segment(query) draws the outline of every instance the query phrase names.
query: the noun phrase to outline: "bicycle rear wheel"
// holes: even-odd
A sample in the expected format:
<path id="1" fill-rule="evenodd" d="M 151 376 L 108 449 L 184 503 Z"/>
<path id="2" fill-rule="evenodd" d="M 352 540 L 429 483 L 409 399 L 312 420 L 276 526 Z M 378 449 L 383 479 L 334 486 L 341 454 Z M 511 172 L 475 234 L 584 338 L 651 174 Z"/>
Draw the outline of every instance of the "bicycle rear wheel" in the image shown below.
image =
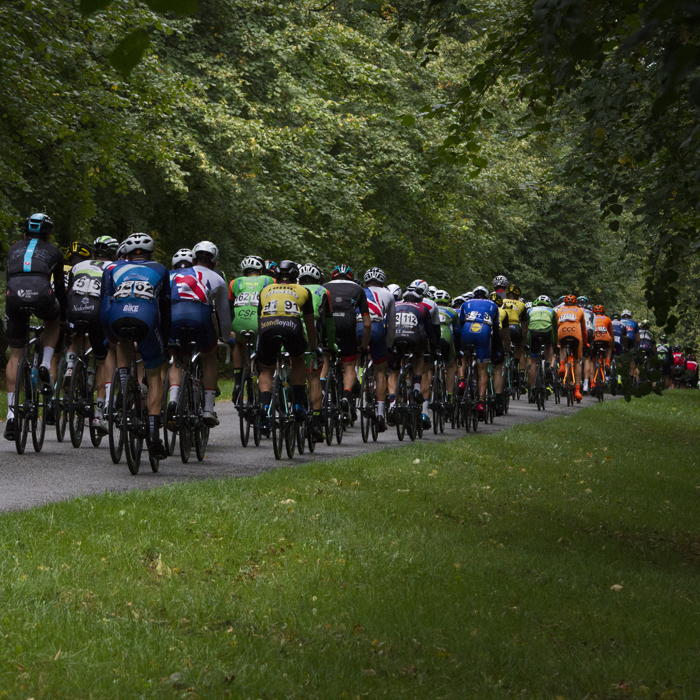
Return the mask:
<path id="1" fill-rule="evenodd" d="M 286 408 L 286 413 L 284 425 L 285 448 L 287 455 L 290 459 L 294 457 L 297 437 L 296 432 L 296 426 L 297 422 L 294 416 L 294 407 L 291 398 L 285 394 Z"/>
<path id="2" fill-rule="evenodd" d="M 46 428 L 47 414 L 49 404 L 51 399 L 43 393 L 38 384 L 34 389 L 34 396 L 32 418 L 31 423 L 32 441 L 35 452 L 40 452 L 43 446 Z"/>
<path id="3" fill-rule="evenodd" d="M 361 435 L 363 443 L 367 443 L 371 429 L 371 402 L 369 399 L 369 385 L 367 372 L 363 372 L 361 383 L 361 388 L 358 407 L 360 416 L 360 421 Z"/>
<path id="4" fill-rule="evenodd" d="M 339 446 L 342 442 L 345 428 L 343 417 L 341 410 L 341 405 L 342 383 L 338 383 L 337 378 L 334 384 L 335 389 L 334 408 L 335 406 L 334 415 L 334 422 L 336 441 Z"/>
<path id="5" fill-rule="evenodd" d="M 162 408 L 164 431 L 163 429 L 166 450 L 169 456 L 173 456 L 175 449 L 175 445 L 177 438 L 177 428 L 171 430 L 168 426 L 167 415 L 169 403 L 169 390 L 171 385 L 170 378 L 172 368 L 172 364 L 168 369 L 164 385 L 163 404 Z M 177 425 L 178 416 L 176 414 L 175 419 L 175 424 Z"/>
<path id="6" fill-rule="evenodd" d="M 326 387 L 326 392 L 323 398 L 323 415 L 326 445 L 331 446 L 333 440 L 334 422 L 333 416 L 334 414 L 333 399 L 335 386 L 332 372 L 328 373 Z"/>
<path id="7" fill-rule="evenodd" d="M 134 475 L 138 473 L 140 466 L 141 455 L 143 447 L 143 438 L 140 433 L 141 429 L 141 413 L 140 396 L 137 391 L 135 378 L 130 375 L 127 380 L 122 403 L 122 420 L 124 428 L 124 450 L 129 471 Z"/>
<path id="8" fill-rule="evenodd" d="M 306 418 L 302 421 L 296 421 L 295 432 L 297 444 L 297 449 L 300 455 L 304 454 L 306 448 L 307 440 L 307 424 Z"/>
<path id="9" fill-rule="evenodd" d="M 55 426 L 57 441 L 61 442 L 64 440 L 68 417 L 67 407 L 68 397 L 64 384 L 64 380 L 66 368 L 66 360 L 63 356 L 58 366 L 57 375 L 54 392 L 54 408 Z"/>
<path id="10" fill-rule="evenodd" d="M 85 418 L 85 411 L 87 388 L 87 380 L 85 366 L 81 359 L 76 359 L 73 369 L 68 397 L 68 420 L 71 443 L 74 448 L 79 448 L 82 442 L 84 432 Z"/>
<path id="11" fill-rule="evenodd" d="M 107 407 L 108 413 L 108 431 L 110 455 L 112 462 L 116 464 L 120 462 L 123 450 L 124 439 L 123 412 L 122 414 L 123 392 L 118 368 L 114 370 L 112 377 L 110 400 Z"/>
<path id="12" fill-rule="evenodd" d="M 190 373 L 186 371 L 182 374 L 181 386 L 178 407 L 178 426 L 180 453 L 182 463 L 188 463 L 190 458 L 192 448 L 195 413 L 192 378 Z"/>
<path id="13" fill-rule="evenodd" d="M 14 411 L 15 435 L 15 446 L 18 454 L 24 454 L 33 409 L 32 405 L 33 401 L 33 390 L 31 376 L 31 371 L 26 359 L 22 358 L 19 362 L 16 377 Z"/>
<path id="14" fill-rule="evenodd" d="M 250 371 L 246 366 L 242 374 L 240 390 L 238 400 L 238 405 L 240 436 L 241 443 L 244 448 L 248 445 L 251 426 L 252 383 L 249 379 Z"/>
<path id="15" fill-rule="evenodd" d="M 205 457 L 210 433 L 210 427 L 205 424 L 203 419 L 204 409 L 204 387 L 201 380 L 194 383 L 194 406 L 195 410 L 194 419 L 194 427 L 193 429 L 195 453 L 198 461 L 203 461 Z"/>
<path id="16" fill-rule="evenodd" d="M 274 378 L 272 400 L 270 411 L 271 430 L 274 454 L 277 460 L 281 460 L 284 437 L 284 429 L 286 420 L 285 407 L 279 375 L 278 373 Z"/>
<path id="17" fill-rule="evenodd" d="M 249 408 L 251 412 L 251 420 L 253 431 L 253 436 L 254 444 L 256 447 L 260 445 L 261 434 L 260 433 L 260 409 L 259 390 L 257 380 L 250 374 L 248 380 L 249 386 L 251 405 Z"/>

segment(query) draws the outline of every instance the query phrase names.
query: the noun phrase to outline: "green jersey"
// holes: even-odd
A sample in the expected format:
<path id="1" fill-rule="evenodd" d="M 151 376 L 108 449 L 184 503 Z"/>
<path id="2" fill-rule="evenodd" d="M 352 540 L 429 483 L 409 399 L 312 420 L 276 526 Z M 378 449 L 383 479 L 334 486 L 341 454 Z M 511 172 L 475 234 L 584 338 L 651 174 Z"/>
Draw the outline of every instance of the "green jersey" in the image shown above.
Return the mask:
<path id="1" fill-rule="evenodd" d="M 440 318 L 441 338 L 454 346 L 454 338 L 461 333 L 461 329 L 458 312 L 451 308 L 444 306 L 438 306 L 439 318 Z"/>
<path id="2" fill-rule="evenodd" d="M 319 345 L 324 344 L 321 339 L 323 327 L 325 325 L 327 344 L 332 344 L 335 340 L 335 326 L 332 315 L 330 312 L 329 295 L 329 290 L 322 285 L 312 284 L 303 286 L 310 291 L 314 309 L 314 317 L 319 338 Z M 307 333 L 305 327 L 303 332 Z"/>
<path id="3" fill-rule="evenodd" d="M 528 334 L 533 332 L 540 333 L 551 333 L 555 345 L 557 341 L 557 313 L 551 308 L 544 306 L 533 306 L 528 311 Z"/>
<path id="4" fill-rule="evenodd" d="M 274 283 L 273 279 L 265 274 L 259 276 L 245 276 L 234 279 L 229 286 L 229 303 L 231 310 L 232 326 L 233 332 L 240 332 L 244 330 L 258 331 L 258 309 L 260 293 L 266 286 Z"/>

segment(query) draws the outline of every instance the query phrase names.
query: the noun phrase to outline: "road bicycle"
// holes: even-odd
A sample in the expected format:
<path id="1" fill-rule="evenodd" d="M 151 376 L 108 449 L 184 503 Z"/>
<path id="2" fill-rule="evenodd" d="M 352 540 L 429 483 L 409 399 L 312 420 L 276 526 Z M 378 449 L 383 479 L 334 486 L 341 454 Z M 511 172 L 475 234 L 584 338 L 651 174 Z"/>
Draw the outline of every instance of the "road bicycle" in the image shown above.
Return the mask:
<path id="1" fill-rule="evenodd" d="M 103 437 L 103 432 L 93 426 L 93 420 L 95 416 L 95 399 L 94 395 L 97 366 L 97 361 L 92 348 L 85 349 L 85 338 L 88 328 L 88 323 L 80 320 L 75 326 L 75 335 L 78 345 L 76 356 L 71 373 L 67 401 L 69 434 L 73 447 L 77 448 L 81 446 L 86 420 L 88 424 L 91 442 L 94 447 L 99 447 Z"/>
<path id="2" fill-rule="evenodd" d="M 599 402 L 604 402 L 604 388 L 609 379 L 606 375 L 606 355 L 607 343 L 594 343 L 595 358 L 595 365 L 593 379 L 595 386 L 595 395 Z"/>
<path id="3" fill-rule="evenodd" d="M 504 415 L 508 415 L 513 389 L 511 381 L 512 375 L 513 356 L 512 353 L 506 353 L 506 357 L 504 365 L 504 377 L 503 400 L 503 405 Z"/>
<path id="4" fill-rule="evenodd" d="M 573 406 L 575 401 L 575 374 L 574 367 L 575 357 L 571 346 L 576 343 L 577 339 L 568 337 L 561 339 L 561 345 L 564 347 L 566 355 L 565 366 L 565 372 L 562 378 L 563 393 L 567 396 L 567 406 Z"/>
<path id="5" fill-rule="evenodd" d="M 52 402 L 54 421 L 56 436 L 58 442 L 63 442 L 67 428 L 68 422 L 68 407 L 70 384 L 65 384 L 65 375 L 67 364 L 65 353 L 61 353 L 61 358 L 58 364 L 56 380 L 54 386 L 54 394 Z"/>
<path id="6" fill-rule="evenodd" d="M 532 387 L 532 392 L 538 411 L 545 410 L 545 404 L 547 397 L 546 371 L 545 348 L 543 344 L 540 349 L 536 364 L 535 380 L 534 387 Z"/>
<path id="7" fill-rule="evenodd" d="M 465 375 L 463 379 L 466 383 L 462 396 L 460 397 L 459 408 L 461 415 L 461 422 L 465 427 L 467 432 L 473 431 L 476 432 L 479 420 L 477 406 L 478 408 L 478 377 L 476 355 L 476 346 L 469 344 L 463 348 L 464 354 L 462 359 L 465 369 Z"/>
<path id="8" fill-rule="evenodd" d="M 494 368 L 492 362 L 489 362 L 487 368 L 487 386 L 485 406 L 485 422 L 486 424 L 494 422 L 496 411 L 496 396 L 494 386 Z"/>
<path id="9" fill-rule="evenodd" d="M 298 439 L 297 432 L 297 421 L 294 415 L 294 405 L 289 352 L 279 349 L 277 361 L 277 369 L 273 380 L 272 399 L 268 409 L 268 416 L 270 423 L 274 455 L 277 460 L 281 459 L 283 443 L 290 460 L 294 456 L 296 444 Z"/>
<path id="10" fill-rule="evenodd" d="M 259 446 L 261 437 L 260 432 L 260 402 L 257 371 L 255 371 L 256 363 L 256 354 L 254 346 L 255 331 L 243 331 L 239 334 L 244 341 L 246 350 L 239 394 L 236 402 L 236 406 L 239 417 L 240 435 L 241 442 L 244 447 L 248 445 L 251 428 L 253 432 L 253 439 L 255 446 Z"/>
<path id="11" fill-rule="evenodd" d="M 423 426 L 421 410 L 422 406 L 422 394 L 420 400 L 414 395 L 413 382 L 413 353 L 408 352 L 409 343 L 399 340 L 394 343 L 395 350 L 403 360 L 398 379 L 397 386 L 395 409 L 395 424 L 399 441 L 403 441 L 406 432 L 412 442 L 423 436 Z"/>
<path id="12" fill-rule="evenodd" d="M 25 338 L 24 352 L 18 363 L 14 396 L 14 429 L 15 447 L 18 454 L 24 454 L 28 433 L 31 432 L 33 445 L 35 452 L 40 452 L 43 446 L 49 407 L 51 403 L 52 388 L 42 385 L 39 376 L 39 368 L 43 354 L 42 334 L 44 330 L 44 326 L 29 326 Z M 19 309 L 29 316 L 32 312 L 31 308 Z"/>
<path id="13" fill-rule="evenodd" d="M 429 405 L 432 411 L 433 417 L 433 434 L 444 433 L 446 418 L 446 414 L 448 410 L 446 392 L 445 362 L 439 352 L 434 360 L 433 373 L 430 391 L 430 398 Z"/>
<path id="14" fill-rule="evenodd" d="M 371 356 L 366 354 L 363 361 L 359 405 L 358 409 L 359 411 L 361 434 L 363 442 L 367 444 L 370 434 L 373 441 L 377 441 L 378 437 L 377 411 L 378 405 L 376 389 L 376 381 L 375 368 Z"/>
<path id="15" fill-rule="evenodd" d="M 344 370 L 342 360 L 334 350 L 330 350 L 331 358 L 329 370 L 326 379 L 326 386 L 323 401 L 323 413 L 326 443 L 329 447 L 331 445 L 335 434 L 337 444 L 341 444 L 343 437 L 345 426 L 341 413 L 341 400 L 343 389 Z"/>

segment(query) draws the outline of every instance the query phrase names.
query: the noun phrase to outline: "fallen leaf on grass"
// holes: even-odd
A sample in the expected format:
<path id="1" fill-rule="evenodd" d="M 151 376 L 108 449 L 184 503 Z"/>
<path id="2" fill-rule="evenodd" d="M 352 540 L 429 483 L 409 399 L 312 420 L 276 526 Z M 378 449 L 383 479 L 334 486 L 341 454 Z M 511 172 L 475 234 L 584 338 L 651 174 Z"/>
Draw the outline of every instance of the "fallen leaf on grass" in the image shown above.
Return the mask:
<path id="1" fill-rule="evenodd" d="M 615 591 L 617 592 L 622 590 L 623 588 L 623 586 L 619 584 L 615 584 L 611 586 L 611 590 Z"/>
<path id="2" fill-rule="evenodd" d="M 59 649 L 56 654 L 53 658 L 54 661 L 56 661 L 60 658 L 61 654 L 61 650 Z"/>
<path id="3" fill-rule="evenodd" d="M 292 504 L 296 503 L 296 501 L 292 499 L 286 499 L 281 501 L 280 500 L 280 504 Z"/>
<path id="4" fill-rule="evenodd" d="M 370 676 L 376 676 L 377 674 L 376 670 L 374 669 L 363 669 L 362 671 L 363 675 Z"/>
<path id="5" fill-rule="evenodd" d="M 415 459 L 414 461 L 413 459 L 413 464 L 418 464 L 420 463 L 420 459 Z"/>
<path id="6" fill-rule="evenodd" d="M 402 675 L 412 677 L 416 675 L 417 674 L 417 670 L 415 666 L 411 665 L 410 667 L 402 666 L 401 673 Z"/>

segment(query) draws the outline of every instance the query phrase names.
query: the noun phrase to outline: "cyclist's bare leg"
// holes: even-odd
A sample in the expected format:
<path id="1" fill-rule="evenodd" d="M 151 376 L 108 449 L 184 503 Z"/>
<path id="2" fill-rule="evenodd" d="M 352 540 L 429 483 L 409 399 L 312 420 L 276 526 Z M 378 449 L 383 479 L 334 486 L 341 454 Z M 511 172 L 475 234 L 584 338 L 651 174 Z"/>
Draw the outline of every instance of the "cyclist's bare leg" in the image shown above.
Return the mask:
<path id="1" fill-rule="evenodd" d="M 529 368 L 529 373 L 530 387 L 534 387 L 536 378 L 536 367 L 538 362 L 538 358 L 530 358 L 529 363 L 530 361 Z"/>
<path id="2" fill-rule="evenodd" d="M 322 406 L 322 391 L 320 379 L 321 375 L 321 371 L 317 370 L 313 372 L 307 372 L 307 377 L 309 385 L 309 398 L 310 404 L 313 410 L 320 410 Z"/>
<path id="3" fill-rule="evenodd" d="M 387 383 L 388 394 L 395 395 L 397 387 L 399 375 L 399 370 L 390 370 L 390 372 Z"/>
<path id="4" fill-rule="evenodd" d="M 10 348 L 10 356 L 6 368 L 6 382 L 8 393 L 14 392 L 15 388 L 17 370 L 20 358 L 21 358 L 24 352 L 24 348 Z"/>
<path id="5" fill-rule="evenodd" d="M 275 366 L 268 366 L 259 364 L 259 389 L 261 393 L 266 392 L 272 392 L 273 379 L 275 368 Z"/>
<path id="6" fill-rule="evenodd" d="M 482 400 L 486 397 L 487 390 L 488 376 L 488 362 L 477 362 L 478 382 L 478 391 L 479 399 Z"/>
<path id="7" fill-rule="evenodd" d="M 307 371 L 305 359 L 305 355 L 303 354 L 297 357 L 291 357 L 291 376 L 292 384 L 297 386 L 306 384 L 306 377 Z M 354 370 L 354 366 L 350 363 L 350 367 Z"/>
<path id="8" fill-rule="evenodd" d="M 236 344 L 233 349 L 232 356 L 232 361 L 234 370 L 242 370 L 244 366 L 245 362 L 245 344 L 242 338 L 240 341 L 236 338 L 234 332 L 230 335 L 232 335 L 236 341 Z"/>
<path id="9" fill-rule="evenodd" d="M 505 363 L 501 363 L 500 365 L 495 365 L 494 368 L 493 380 L 494 382 L 494 394 L 501 394 L 503 391 L 505 379 L 504 375 L 504 371 Z"/>
<path id="10" fill-rule="evenodd" d="M 355 361 L 349 362 L 343 361 L 343 365 L 344 375 L 343 386 L 344 390 L 351 391 L 357 377 L 357 374 L 355 366 Z"/>
<path id="11" fill-rule="evenodd" d="M 148 386 L 147 405 L 149 416 L 160 416 L 162 407 L 163 397 L 163 383 L 160 378 L 160 364 L 158 367 L 144 370 L 148 380 Z"/>

